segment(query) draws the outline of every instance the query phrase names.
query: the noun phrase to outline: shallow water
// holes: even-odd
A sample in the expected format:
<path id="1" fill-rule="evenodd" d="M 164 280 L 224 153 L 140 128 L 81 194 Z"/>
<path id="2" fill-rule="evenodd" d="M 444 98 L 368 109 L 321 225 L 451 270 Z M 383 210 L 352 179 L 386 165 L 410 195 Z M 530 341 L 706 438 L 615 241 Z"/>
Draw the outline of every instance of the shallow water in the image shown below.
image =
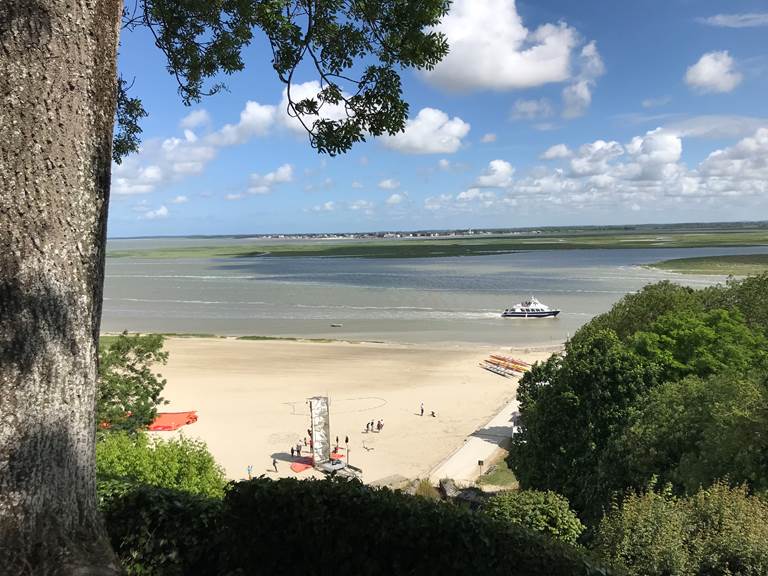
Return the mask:
<path id="1" fill-rule="evenodd" d="M 227 335 L 272 335 L 424 343 L 466 342 L 513 346 L 560 343 L 596 314 L 606 311 L 616 300 L 648 283 L 664 279 L 699 287 L 725 280 L 719 276 L 681 276 L 639 267 L 663 259 L 728 254 L 768 253 L 768 247 L 748 248 L 640 249 L 540 251 L 488 256 L 420 259 L 246 258 L 214 259 L 108 259 L 102 331 L 200 332 Z M 555 319 L 501 319 L 500 311 L 532 295 L 563 312 Z M 110 240 L 109 249 L 153 248 L 159 246 L 211 245 L 212 240 L 178 239 Z M 220 239 L 223 244 L 231 245 L 239 241 Z M 329 324 L 344 324 L 334 329 Z"/>

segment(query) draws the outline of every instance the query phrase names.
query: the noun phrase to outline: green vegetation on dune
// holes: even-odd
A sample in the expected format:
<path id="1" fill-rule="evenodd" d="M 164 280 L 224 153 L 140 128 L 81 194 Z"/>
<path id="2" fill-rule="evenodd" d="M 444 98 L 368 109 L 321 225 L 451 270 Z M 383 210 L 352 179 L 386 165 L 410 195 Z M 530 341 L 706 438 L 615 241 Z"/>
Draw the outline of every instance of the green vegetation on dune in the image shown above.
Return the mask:
<path id="1" fill-rule="evenodd" d="M 751 254 L 749 255 L 733 255 L 672 259 L 650 264 L 649 267 L 667 271 L 688 274 L 707 274 L 744 276 L 768 271 L 768 254 Z"/>
<path id="2" fill-rule="evenodd" d="M 509 236 L 460 237 L 398 240 L 340 241 L 323 241 L 289 244 L 261 244 L 225 246 L 206 246 L 108 251 L 109 258 L 135 258 L 158 259 L 280 257 L 406 258 L 428 258 L 462 256 L 477 256 L 536 250 L 659 248 L 729 247 L 768 245 L 768 230 L 762 229 L 745 230 L 715 230 L 703 232 L 673 231 L 657 234 L 629 232 L 625 233 L 596 233 L 570 232 L 559 234 L 533 234 Z"/>

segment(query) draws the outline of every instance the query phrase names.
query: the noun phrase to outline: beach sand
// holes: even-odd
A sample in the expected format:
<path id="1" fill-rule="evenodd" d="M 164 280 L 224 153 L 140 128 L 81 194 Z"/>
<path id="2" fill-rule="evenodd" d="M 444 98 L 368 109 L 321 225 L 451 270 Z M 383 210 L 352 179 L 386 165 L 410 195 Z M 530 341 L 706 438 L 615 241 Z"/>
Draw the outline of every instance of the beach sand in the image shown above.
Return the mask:
<path id="1" fill-rule="evenodd" d="M 338 435 L 342 448 L 345 436 L 349 436 L 349 463 L 362 469 L 365 483 L 396 475 L 411 478 L 427 477 L 430 471 L 461 447 L 467 437 L 490 421 L 515 395 L 516 381 L 483 370 L 477 365 L 490 353 L 508 353 L 530 362 L 547 358 L 553 349 L 516 349 L 485 348 L 470 345 L 448 347 L 336 342 L 250 341 L 228 338 L 167 338 L 166 349 L 170 354 L 168 365 L 159 369 L 168 381 L 163 395 L 170 403 L 159 410 L 165 411 L 197 410 L 199 421 L 178 431 L 186 437 L 203 439 L 230 479 L 246 478 L 248 465 L 253 465 L 253 475 L 296 476 L 290 469 L 290 447 L 303 439 L 309 426 L 307 398 L 320 395 L 330 397 L 331 439 Z M 365 423 L 382 419 L 385 425 L 381 433 L 365 433 Z M 272 458 L 278 459 L 278 474 L 272 468 Z M 419 417 L 419 406 L 423 401 L 426 415 Z M 316 473 L 308 470 L 298 477 L 310 477 Z M 156 433 L 163 438 L 177 433 Z M 433 409 L 437 417 L 428 416 Z"/>

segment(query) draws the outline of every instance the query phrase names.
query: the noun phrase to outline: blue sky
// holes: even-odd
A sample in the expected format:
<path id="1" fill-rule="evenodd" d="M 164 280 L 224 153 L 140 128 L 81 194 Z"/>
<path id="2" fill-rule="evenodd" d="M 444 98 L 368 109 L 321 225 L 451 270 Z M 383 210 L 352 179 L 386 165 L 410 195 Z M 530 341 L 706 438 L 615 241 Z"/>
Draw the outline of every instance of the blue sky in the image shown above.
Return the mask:
<path id="1" fill-rule="evenodd" d="M 269 65 L 269 45 L 260 37 L 246 50 L 246 71 L 224 79 L 230 89 L 191 107 L 183 106 L 160 53 L 146 32 L 123 33 L 119 68 L 147 109 L 141 151 L 113 168 L 109 236 L 355 231 L 473 227 L 494 227 L 768 219 L 768 1 L 640 0 L 635 2 L 551 0 L 456 0 L 442 27 L 451 45 L 451 53 L 431 74 L 404 72 L 404 86 L 411 113 L 406 133 L 357 145 L 349 154 L 333 158 L 318 155 L 280 106 L 284 88 Z M 305 94 L 314 92 L 309 74 L 297 80 Z"/>

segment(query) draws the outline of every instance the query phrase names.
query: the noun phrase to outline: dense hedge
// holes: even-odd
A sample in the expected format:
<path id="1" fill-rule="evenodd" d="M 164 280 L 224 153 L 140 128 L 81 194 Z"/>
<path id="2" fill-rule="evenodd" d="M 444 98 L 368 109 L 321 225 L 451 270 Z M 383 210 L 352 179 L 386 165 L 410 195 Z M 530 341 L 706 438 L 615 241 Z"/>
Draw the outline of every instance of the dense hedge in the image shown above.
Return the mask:
<path id="1" fill-rule="evenodd" d="M 287 479 L 277 481 L 261 478 L 231 485 L 222 503 L 149 486 L 113 502 L 105 516 L 112 541 L 129 573 L 175 575 L 244 574 L 403 575 L 414 574 L 536 576 L 580 576 L 605 575 L 580 550 L 519 527 L 512 526 L 450 504 L 434 502 L 385 489 L 375 490 L 356 482 L 332 480 L 306 481 Z"/>

